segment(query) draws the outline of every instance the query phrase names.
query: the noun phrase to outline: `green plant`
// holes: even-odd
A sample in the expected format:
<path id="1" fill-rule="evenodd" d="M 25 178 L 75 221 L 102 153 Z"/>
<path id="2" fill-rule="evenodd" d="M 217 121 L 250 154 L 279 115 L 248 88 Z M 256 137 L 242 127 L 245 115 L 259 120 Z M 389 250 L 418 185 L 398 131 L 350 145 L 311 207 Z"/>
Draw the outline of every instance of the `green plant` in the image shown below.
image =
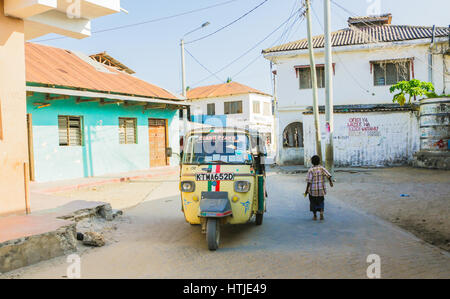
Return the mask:
<path id="1" fill-rule="evenodd" d="M 432 97 L 436 97 L 435 89 L 432 83 L 428 82 L 421 81 L 417 79 L 413 79 L 409 81 L 401 81 L 391 87 L 390 90 L 391 93 L 395 93 L 396 91 L 400 91 L 394 95 L 393 100 L 394 104 L 396 102 L 402 106 L 406 103 L 406 96 L 409 95 L 408 102 L 410 104 L 413 97 L 421 96 Z"/>

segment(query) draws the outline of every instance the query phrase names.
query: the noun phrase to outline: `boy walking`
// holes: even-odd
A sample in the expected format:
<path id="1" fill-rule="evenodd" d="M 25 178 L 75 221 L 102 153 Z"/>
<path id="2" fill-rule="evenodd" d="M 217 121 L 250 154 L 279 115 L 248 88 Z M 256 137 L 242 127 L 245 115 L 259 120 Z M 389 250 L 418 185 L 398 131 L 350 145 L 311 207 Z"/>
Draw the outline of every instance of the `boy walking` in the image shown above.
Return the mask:
<path id="1" fill-rule="evenodd" d="M 320 165 L 321 161 L 320 157 L 316 155 L 312 157 L 311 161 L 313 165 L 309 170 L 307 176 L 307 185 L 305 195 L 309 194 L 310 206 L 310 210 L 314 215 L 313 220 L 317 220 L 317 212 L 320 212 L 320 220 L 324 220 L 324 197 L 326 194 L 326 188 L 325 179 L 328 179 L 331 187 L 333 187 L 333 184 L 331 175 L 324 167 Z"/>

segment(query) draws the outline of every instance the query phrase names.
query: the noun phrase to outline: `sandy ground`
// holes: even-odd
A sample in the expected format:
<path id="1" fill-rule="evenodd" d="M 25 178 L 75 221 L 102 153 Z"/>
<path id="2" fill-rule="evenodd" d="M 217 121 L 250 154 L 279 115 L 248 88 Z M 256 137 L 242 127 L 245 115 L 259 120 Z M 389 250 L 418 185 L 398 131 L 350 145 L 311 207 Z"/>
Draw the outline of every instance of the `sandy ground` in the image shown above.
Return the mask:
<path id="1" fill-rule="evenodd" d="M 411 232 L 422 239 L 445 250 L 450 251 L 450 171 L 444 171 L 412 168 L 408 167 L 398 167 L 392 168 L 374 169 L 362 172 L 337 172 L 335 176 L 337 180 L 335 187 L 329 194 L 334 197 L 391 222 Z M 410 196 L 402 198 L 402 194 Z"/>
<path id="2" fill-rule="evenodd" d="M 248 224 L 223 226 L 221 230 L 221 245 L 219 251 L 211 252 L 207 249 L 205 236 L 201 234 L 199 226 L 192 226 L 186 223 L 180 209 L 180 197 L 176 178 L 162 183 L 140 204 L 124 211 L 124 215 L 106 227 L 104 223 L 86 223 L 79 226 L 88 229 L 102 229 L 107 240 L 106 246 L 98 248 L 84 248 L 79 253 L 81 257 L 81 278 L 88 278 L 230 278 L 240 279 L 275 278 L 367 278 L 368 256 L 376 253 L 381 258 L 381 278 L 450 278 L 450 255 L 388 222 L 350 206 L 335 197 L 337 189 L 330 193 L 326 205 L 326 217 L 324 221 L 313 221 L 309 209 L 309 203 L 301 194 L 305 187 L 304 180 L 297 175 L 279 175 L 269 172 L 267 184 L 269 196 L 263 225 L 257 227 L 253 220 Z M 8 273 L 6 277 L 23 278 L 66 278 L 69 264 L 64 256 Z M 134 185 L 123 185 L 129 187 L 127 197 L 134 192 Z"/>
<path id="3" fill-rule="evenodd" d="M 141 203 L 145 200 L 157 199 L 158 197 L 156 190 L 161 186 L 162 182 L 178 181 L 176 176 L 163 176 L 165 177 L 146 179 L 138 179 L 120 183 L 114 183 L 68 191 L 52 194 L 52 197 L 56 199 L 59 198 L 65 201 L 83 200 L 88 201 L 98 201 L 110 203 L 113 209 L 118 209 L 120 210 L 133 207 Z"/>

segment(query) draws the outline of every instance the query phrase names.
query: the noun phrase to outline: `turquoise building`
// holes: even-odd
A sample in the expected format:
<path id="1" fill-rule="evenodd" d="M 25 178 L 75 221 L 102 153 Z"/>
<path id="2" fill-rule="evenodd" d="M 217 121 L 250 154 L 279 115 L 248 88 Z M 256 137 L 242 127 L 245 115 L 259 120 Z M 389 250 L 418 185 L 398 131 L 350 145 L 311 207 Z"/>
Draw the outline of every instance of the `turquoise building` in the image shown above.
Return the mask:
<path id="1" fill-rule="evenodd" d="M 178 109 L 185 108 L 186 103 L 175 95 L 161 88 L 138 79 L 132 75 L 133 71 L 105 53 L 89 56 L 61 49 L 28 43 L 26 47 L 27 87 L 27 110 L 29 127 L 31 177 L 38 182 L 42 182 L 96 176 L 148 169 L 154 167 L 176 166 L 179 162 L 179 128 Z"/>

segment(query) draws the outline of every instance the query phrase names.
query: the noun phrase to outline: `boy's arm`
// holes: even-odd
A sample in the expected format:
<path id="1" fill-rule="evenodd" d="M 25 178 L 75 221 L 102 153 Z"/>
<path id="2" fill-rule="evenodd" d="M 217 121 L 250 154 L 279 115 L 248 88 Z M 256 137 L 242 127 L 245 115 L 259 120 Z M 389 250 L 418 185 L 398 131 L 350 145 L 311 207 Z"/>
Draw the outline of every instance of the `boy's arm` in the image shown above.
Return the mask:
<path id="1" fill-rule="evenodd" d="M 308 171 L 307 175 L 307 179 L 306 180 L 307 184 L 305 192 L 305 196 L 309 193 L 309 189 L 311 185 L 312 181 L 312 175 L 311 171 Z"/>
<path id="2" fill-rule="evenodd" d="M 323 167 L 323 170 L 325 175 L 328 179 L 331 187 L 335 186 L 334 185 L 331 174 L 329 173 L 327 169 Z"/>
<path id="3" fill-rule="evenodd" d="M 312 184 L 308 182 L 306 188 L 304 195 L 306 196 L 309 192 L 309 189 L 311 185 Z"/>

